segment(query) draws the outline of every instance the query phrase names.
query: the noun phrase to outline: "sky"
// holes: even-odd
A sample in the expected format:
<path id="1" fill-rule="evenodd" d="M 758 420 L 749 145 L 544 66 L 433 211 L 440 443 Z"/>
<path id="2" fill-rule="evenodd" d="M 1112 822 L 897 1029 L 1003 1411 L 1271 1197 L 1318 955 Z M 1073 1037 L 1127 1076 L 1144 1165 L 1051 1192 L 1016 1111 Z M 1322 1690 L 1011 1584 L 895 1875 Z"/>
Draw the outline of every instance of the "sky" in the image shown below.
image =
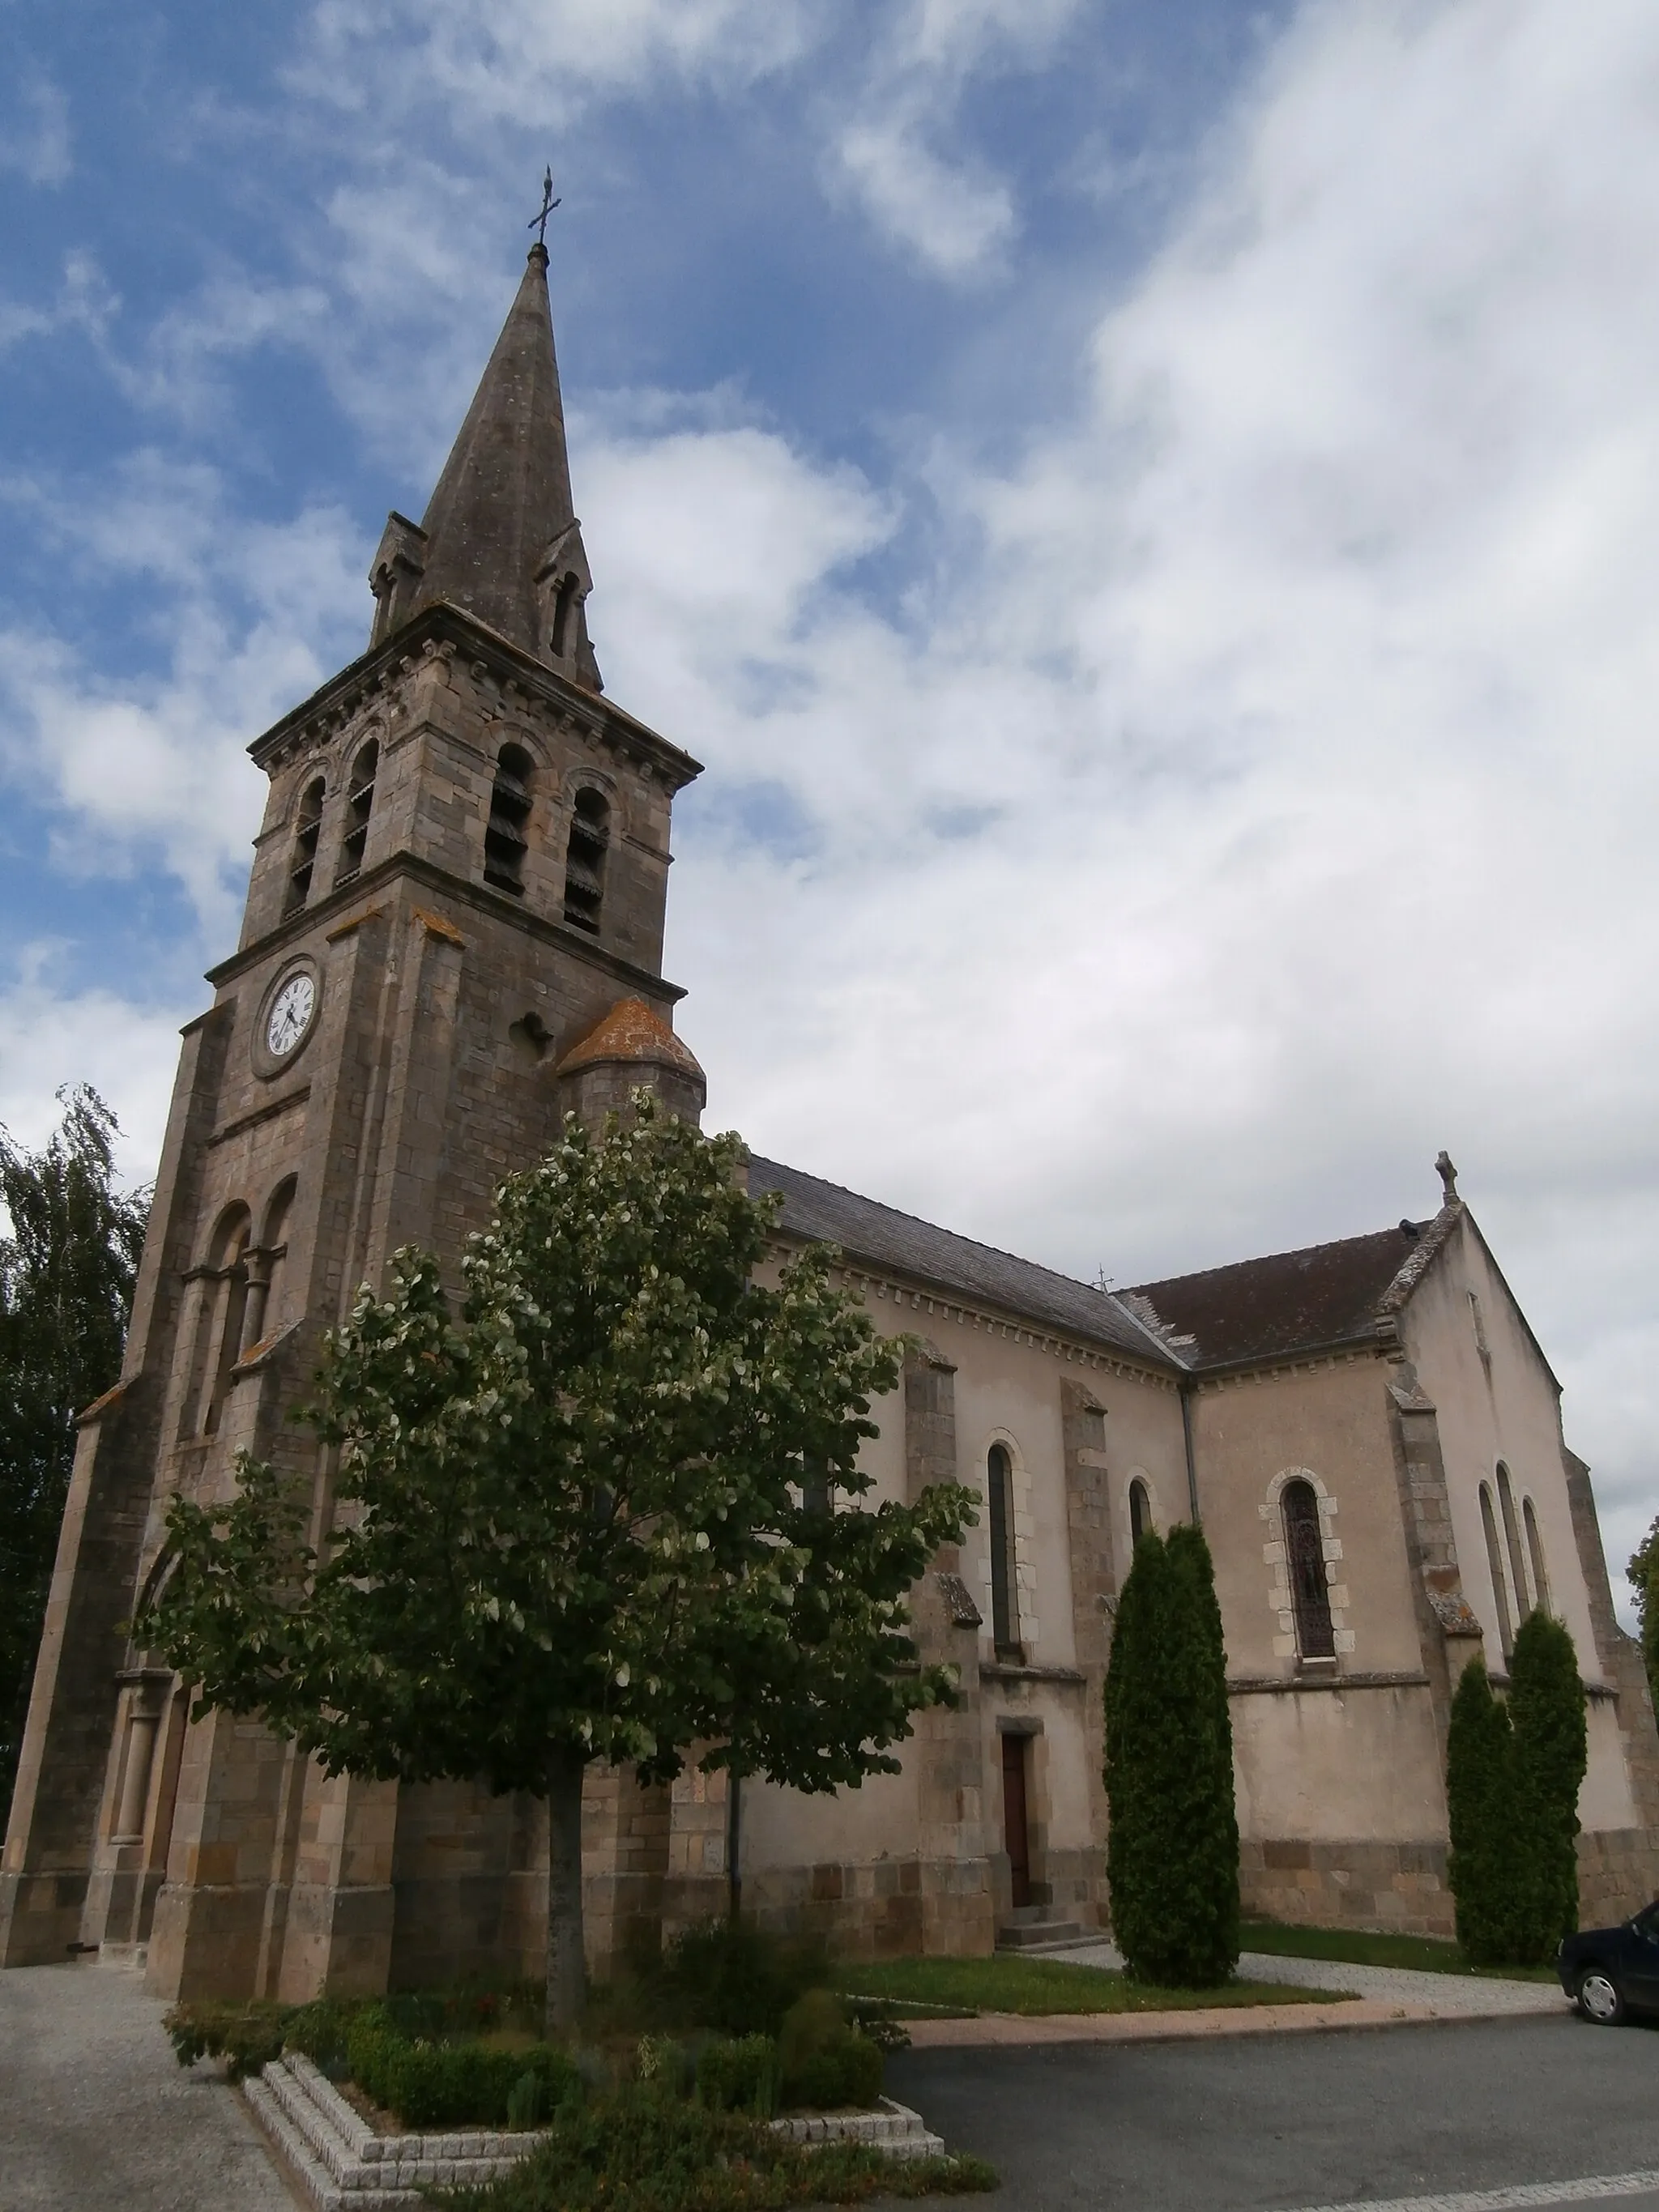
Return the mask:
<path id="1" fill-rule="evenodd" d="M 0 0 L 0 1123 L 40 1142 L 63 1084 L 91 1080 L 118 1111 L 131 1178 L 153 1171 L 182 1024 L 207 1003 L 200 971 L 234 944 L 262 789 L 244 746 L 368 641 L 368 566 L 389 507 L 419 514 L 514 289 L 546 162 L 562 197 L 547 241 L 579 511 L 596 581 L 588 615 L 610 695 L 707 764 L 678 805 L 666 972 L 689 990 L 678 1024 L 710 1074 L 709 1127 L 738 1127 L 756 1149 L 1084 1278 L 1127 1284 L 1430 1215 L 1441 1147 L 1564 1383 L 1568 1439 L 1593 1463 L 1614 1574 L 1659 1508 L 1659 13 L 1642 0 L 298 0 L 284 9 Z"/>

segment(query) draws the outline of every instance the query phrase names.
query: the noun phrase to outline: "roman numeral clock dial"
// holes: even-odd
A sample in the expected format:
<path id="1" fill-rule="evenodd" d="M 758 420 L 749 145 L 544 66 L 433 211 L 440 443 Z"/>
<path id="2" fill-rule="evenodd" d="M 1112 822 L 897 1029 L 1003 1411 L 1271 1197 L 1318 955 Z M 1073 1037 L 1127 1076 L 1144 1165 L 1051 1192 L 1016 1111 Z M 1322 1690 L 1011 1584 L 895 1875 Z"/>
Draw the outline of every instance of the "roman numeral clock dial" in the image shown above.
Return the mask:
<path id="1" fill-rule="evenodd" d="M 270 1004 L 265 1024 L 264 1045 L 272 1060 L 286 1060 L 300 1048 L 313 1024 L 319 1002 L 316 980 L 308 971 L 300 970 L 283 982 Z"/>

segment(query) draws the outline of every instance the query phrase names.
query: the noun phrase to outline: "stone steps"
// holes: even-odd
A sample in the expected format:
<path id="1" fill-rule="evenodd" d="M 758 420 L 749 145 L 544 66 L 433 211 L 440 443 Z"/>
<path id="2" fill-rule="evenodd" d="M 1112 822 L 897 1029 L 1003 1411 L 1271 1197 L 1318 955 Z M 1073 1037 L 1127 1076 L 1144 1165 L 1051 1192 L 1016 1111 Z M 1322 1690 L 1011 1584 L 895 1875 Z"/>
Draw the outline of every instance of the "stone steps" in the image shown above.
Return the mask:
<path id="1" fill-rule="evenodd" d="M 399 2212 L 423 2205 L 422 2187 L 477 2187 L 505 2173 L 540 2142 L 539 2131 L 473 2130 L 435 2135 L 380 2136 L 310 2061 L 297 2052 L 276 2060 L 244 2086 L 249 2106 L 306 2200 L 319 2212 Z M 787 2117 L 770 2123 L 774 2129 L 805 2145 L 853 2140 L 899 2160 L 943 2154 L 945 2145 L 915 2112 L 884 2096 L 878 2110 L 871 2112 Z"/>
<path id="2" fill-rule="evenodd" d="M 1063 1916 L 1061 1908 L 1053 1905 L 1030 1905 L 1013 1909 L 997 1929 L 996 1949 L 1030 1954 L 1051 1950 L 1072 1949 L 1109 1941 L 1101 1930 Z"/>

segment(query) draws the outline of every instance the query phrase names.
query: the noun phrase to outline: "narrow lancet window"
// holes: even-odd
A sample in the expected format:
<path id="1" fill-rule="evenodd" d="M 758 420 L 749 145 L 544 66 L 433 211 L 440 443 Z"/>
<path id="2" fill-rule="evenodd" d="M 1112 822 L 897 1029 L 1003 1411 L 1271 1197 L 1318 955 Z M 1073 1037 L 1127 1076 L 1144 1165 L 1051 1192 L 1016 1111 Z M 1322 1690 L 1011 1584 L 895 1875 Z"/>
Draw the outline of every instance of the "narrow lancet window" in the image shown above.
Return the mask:
<path id="1" fill-rule="evenodd" d="M 570 825 L 564 897 L 564 920 L 596 935 L 599 933 L 604 892 L 605 864 L 610 840 L 610 808 L 601 793 L 589 788 L 577 792 Z"/>
<path id="2" fill-rule="evenodd" d="M 997 1655 L 1018 1662 L 1023 1659 L 1018 1601 L 1012 1460 L 1006 1449 L 1000 1443 L 992 1446 L 988 1455 L 988 1521 L 992 1590 L 993 1635 Z"/>
<path id="3" fill-rule="evenodd" d="M 1517 1616 L 1523 1619 L 1531 1607 L 1511 1481 L 1508 1468 L 1499 1462 L 1496 1470 L 1502 1522 Z"/>
<path id="4" fill-rule="evenodd" d="M 1526 1498 L 1522 1507 L 1526 1536 L 1532 1569 L 1534 1601 L 1537 1607 L 1547 1613 L 1552 1609 L 1550 1586 L 1539 1527 L 1532 1499 Z"/>
<path id="5" fill-rule="evenodd" d="M 285 908 L 285 912 L 294 912 L 304 907 L 310 895 L 325 793 L 325 780 L 318 778 L 307 787 L 300 800 Z"/>
<path id="6" fill-rule="evenodd" d="M 362 866 L 378 768 L 378 743 L 372 740 L 361 748 L 353 763 L 349 783 L 346 822 L 336 878 L 337 887 L 356 877 Z"/>
<path id="7" fill-rule="evenodd" d="M 1498 1618 L 1500 1648 L 1506 1662 L 1512 1653 L 1514 1638 L 1513 1622 L 1491 1489 L 1483 1482 L 1480 1490 L 1481 1516 L 1489 1568 Z"/>
<path id="8" fill-rule="evenodd" d="M 1142 1537 L 1151 1530 L 1153 1525 L 1147 1485 L 1137 1478 L 1130 1484 L 1129 1502 L 1132 1545 L 1138 1546 Z"/>
<path id="9" fill-rule="evenodd" d="M 1281 1500 L 1288 1577 L 1291 1595 L 1298 1656 L 1304 1662 L 1333 1660 L 1335 1656 L 1335 1644 L 1317 1496 L 1311 1484 L 1299 1480 L 1285 1484 Z"/>
<path id="10" fill-rule="evenodd" d="M 533 763 L 521 747 L 510 744 L 502 746 L 498 756 L 485 842 L 484 878 L 491 886 L 519 896 L 524 890 L 524 861 L 528 848 L 528 826 L 532 805 L 531 780 Z"/>

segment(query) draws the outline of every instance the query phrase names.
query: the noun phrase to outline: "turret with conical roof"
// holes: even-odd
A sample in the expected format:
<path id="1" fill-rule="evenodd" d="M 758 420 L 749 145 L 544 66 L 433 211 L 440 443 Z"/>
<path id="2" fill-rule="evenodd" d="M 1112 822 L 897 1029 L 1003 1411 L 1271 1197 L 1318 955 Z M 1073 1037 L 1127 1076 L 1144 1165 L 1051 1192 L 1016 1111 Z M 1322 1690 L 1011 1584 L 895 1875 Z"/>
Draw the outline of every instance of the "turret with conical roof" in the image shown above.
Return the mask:
<path id="1" fill-rule="evenodd" d="M 378 608 L 371 641 L 378 644 L 422 608 L 441 602 L 453 605 L 592 691 L 603 688 L 585 623 L 585 603 L 592 580 L 574 507 L 548 289 L 546 250 L 539 242 L 532 247 L 518 292 L 420 526 L 393 511 L 370 572 Z"/>

